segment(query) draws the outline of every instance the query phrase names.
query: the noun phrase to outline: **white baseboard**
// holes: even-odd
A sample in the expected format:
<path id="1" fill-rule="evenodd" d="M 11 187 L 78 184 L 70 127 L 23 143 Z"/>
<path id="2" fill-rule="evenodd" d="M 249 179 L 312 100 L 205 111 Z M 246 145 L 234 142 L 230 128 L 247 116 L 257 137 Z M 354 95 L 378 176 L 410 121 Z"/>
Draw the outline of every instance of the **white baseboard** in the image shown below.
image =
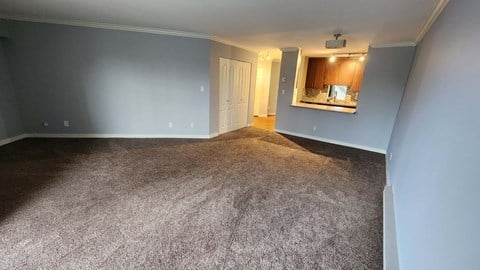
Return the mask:
<path id="1" fill-rule="evenodd" d="M 210 135 L 183 134 L 108 134 L 86 133 L 71 134 L 65 133 L 33 133 L 29 134 L 26 134 L 26 137 L 31 138 L 171 138 L 194 139 L 206 139 L 210 138 Z"/>
<path id="2" fill-rule="evenodd" d="M 0 140 L 0 146 L 2 146 L 22 139 L 29 138 L 127 138 L 132 139 L 139 138 L 137 139 L 148 138 L 161 138 L 184 139 L 207 139 L 215 137 L 219 135 L 218 133 L 214 133 L 207 135 L 185 134 L 108 134 L 86 133 L 71 134 L 63 133 L 30 133 L 26 134 L 23 134 L 13 137 Z"/>
<path id="3" fill-rule="evenodd" d="M 386 178 L 386 184 L 387 186 L 391 186 L 390 172 L 389 169 L 389 157 L 388 153 L 386 153 L 385 158 L 385 162 Z"/>
<path id="4" fill-rule="evenodd" d="M 209 136 L 209 138 L 214 138 L 220 135 L 219 134 L 218 132 L 214 132 L 216 133 L 211 133 Z"/>
<path id="5" fill-rule="evenodd" d="M 19 140 L 23 139 L 27 137 L 27 134 L 20 134 L 22 135 L 18 135 L 14 137 L 8 138 L 7 138 L 0 140 L 0 146 L 2 146 Z"/>
<path id="6" fill-rule="evenodd" d="M 294 136 L 301 137 L 313 140 L 320 141 L 333 144 L 350 147 L 368 151 L 384 154 L 386 154 L 386 150 L 382 149 L 365 146 L 361 145 L 353 144 L 341 141 L 329 139 L 298 133 L 286 131 L 285 130 L 275 129 L 276 132 Z"/>
<path id="7" fill-rule="evenodd" d="M 394 206 L 394 194 L 391 186 L 385 186 L 383 196 L 383 233 L 384 231 L 383 240 L 383 245 L 384 249 L 383 252 L 384 270 L 399 270 L 399 265 L 397 244 L 396 231 L 396 226 Z"/>

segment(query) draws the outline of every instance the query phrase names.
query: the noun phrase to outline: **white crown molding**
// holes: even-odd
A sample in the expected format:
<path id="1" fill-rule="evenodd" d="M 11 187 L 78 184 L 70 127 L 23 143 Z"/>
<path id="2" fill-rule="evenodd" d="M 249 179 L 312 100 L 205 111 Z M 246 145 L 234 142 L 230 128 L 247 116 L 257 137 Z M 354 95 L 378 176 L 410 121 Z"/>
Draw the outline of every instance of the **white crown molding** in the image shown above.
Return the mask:
<path id="1" fill-rule="evenodd" d="M 409 41 L 405 41 L 401 42 L 388 43 L 378 44 L 371 44 L 370 47 L 375 48 L 385 48 L 402 47 L 415 47 L 417 44 L 415 42 Z"/>
<path id="2" fill-rule="evenodd" d="M 0 13 L 0 18 L 10 20 L 26 21 L 31 22 L 45 23 L 74 26 L 105 29 L 117 30 L 146 33 L 175 36 L 184 37 L 196 38 L 203 39 L 209 39 L 212 37 L 209 35 L 200 33 L 190 32 L 171 30 L 156 28 L 151 28 L 131 26 L 114 24 L 109 24 L 93 22 L 89 22 L 74 20 L 66 20 L 48 19 L 32 17 L 1 14 Z"/>
<path id="3" fill-rule="evenodd" d="M 232 46 L 249 51 L 254 52 L 258 54 L 259 52 L 259 50 L 246 46 L 226 40 L 218 36 L 212 36 L 211 35 L 210 40 L 214 41 L 228 45 Z"/>
<path id="4" fill-rule="evenodd" d="M 109 24 L 93 22 L 89 22 L 73 20 L 67 20 L 47 19 L 31 17 L 0 14 L 0 19 L 23 21 L 54 24 L 76 26 L 83 27 L 104 29 L 125 31 L 146 33 L 162 35 L 166 35 L 184 37 L 196 38 L 203 39 L 207 39 L 253 52 L 258 53 L 258 50 L 236 43 L 229 41 L 217 36 L 211 36 L 211 35 L 193 32 L 189 32 L 155 28 L 137 27 L 133 26 L 113 24 Z"/>
<path id="5" fill-rule="evenodd" d="M 375 48 L 379 48 L 402 47 L 413 47 L 418 45 L 434 23 L 443 10 L 449 2 L 451 0 L 438 0 L 434 6 L 430 15 L 420 29 L 416 36 L 415 41 L 406 41 L 390 43 L 378 44 L 371 44 L 370 47 Z"/>
<path id="6" fill-rule="evenodd" d="M 415 42 L 417 44 L 422 40 L 425 35 L 434 23 L 443 10 L 449 2 L 449 0 L 437 0 L 437 2 L 432 11 L 426 22 L 424 24 L 418 33 Z"/>
<path id="7" fill-rule="evenodd" d="M 25 21 L 33 22 L 46 23 L 65 25 L 84 27 L 105 29 L 147 33 L 174 36 L 207 39 L 236 47 L 257 53 L 259 52 L 258 50 L 229 41 L 217 36 L 213 36 L 208 34 L 155 28 L 140 27 L 124 25 L 99 23 L 95 22 L 89 22 L 74 20 L 67 20 L 49 19 L 34 17 L 0 14 L 1 19 Z M 378 44 L 371 44 L 370 47 L 375 48 L 404 47 L 414 47 L 419 43 L 438 17 L 449 2 L 449 0 L 437 0 L 437 1 L 430 15 L 417 34 L 415 41 L 406 41 Z M 288 47 L 279 49 L 283 52 L 295 52 L 301 49 L 297 47 Z"/>

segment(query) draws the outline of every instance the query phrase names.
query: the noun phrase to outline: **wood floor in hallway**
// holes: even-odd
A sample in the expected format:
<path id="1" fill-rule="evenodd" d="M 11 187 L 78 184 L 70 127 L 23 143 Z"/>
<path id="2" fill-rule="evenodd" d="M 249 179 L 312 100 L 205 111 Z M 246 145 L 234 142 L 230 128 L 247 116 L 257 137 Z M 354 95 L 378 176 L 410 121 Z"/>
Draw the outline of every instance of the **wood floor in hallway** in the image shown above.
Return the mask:
<path id="1" fill-rule="evenodd" d="M 259 117 L 255 116 L 253 120 L 253 126 L 257 128 L 263 129 L 271 131 L 274 131 L 275 127 L 275 116 L 261 117 Z"/>

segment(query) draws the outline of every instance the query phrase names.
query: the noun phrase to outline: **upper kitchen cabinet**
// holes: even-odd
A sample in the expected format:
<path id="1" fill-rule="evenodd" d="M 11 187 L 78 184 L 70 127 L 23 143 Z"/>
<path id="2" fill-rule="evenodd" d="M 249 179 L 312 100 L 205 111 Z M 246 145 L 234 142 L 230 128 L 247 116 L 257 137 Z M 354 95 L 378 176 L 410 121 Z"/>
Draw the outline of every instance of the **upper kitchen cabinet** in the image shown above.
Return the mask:
<path id="1" fill-rule="evenodd" d="M 351 87 L 350 86 L 351 91 L 358 92 L 360 91 L 361 85 L 363 80 L 363 76 L 365 69 L 365 62 L 363 61 L 361 61 L 357 63 L 355 70 Z"/>
<path id="2" fill-rule="evenodd" d="M 348 58 L 338 58 L 336 62 L 338 62 L 337 74 L 336 81 L 331 84 L 340 85 L 346 85 L 350 87 L 351 88 L 354 78 L 356 68 L 358 63 L 359 62 L 354 59 Z"/>
<path id="3" fill-rule="evenodd" d="M 310 58 L 308 65 L 305 88 L 310 89 L 324 89 L 328 85 L 347 85 L 350 91 L 359 92 L 365 66 L 365 61 L 360 61 L 358 57 L 337 57 L 332 59 L 326 58 Z"/>
<path id="4" fill-rule="evenodd" d="M 324 87 L 325 81 L 325 76 L 327 65 L 327 59 L 325 58 L 310 58 L 308 64 L 308 65 L 305 88 L 321 89 Z"/>

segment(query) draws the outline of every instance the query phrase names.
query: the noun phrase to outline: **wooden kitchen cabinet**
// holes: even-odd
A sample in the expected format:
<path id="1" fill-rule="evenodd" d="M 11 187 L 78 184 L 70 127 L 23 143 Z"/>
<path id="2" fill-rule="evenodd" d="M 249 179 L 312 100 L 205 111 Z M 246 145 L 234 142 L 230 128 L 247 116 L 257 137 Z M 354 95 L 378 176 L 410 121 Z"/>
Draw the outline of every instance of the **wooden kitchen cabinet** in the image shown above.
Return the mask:
<path id="1" fill-rule="evenodd" d="M 357 92 L 360 91 L 361 86 L 365 69 L 365 61 L 361 62 L 359 61 L 356 66 L 351 87 L 350 86 L 351 91 Z"/>
<path id="2" fill-rule="evenodd" d="M 324 87 L 324 81 L 326 69 L 326 58 L 310 58 L 309 61 L 308 65 L 306 81 L 305 88 L 323 89 Z"/>
<path id="3" fill-rule="evenodd" d="M 332 85 L 347 85 L 353 91 L 359 91 L 362 82 L 365 66 L 365 62 L 362 62 L 355 58 L 342 57 L 338 57 L 335 62 L 331 62 L 326 58 L 310 58 L 307 71 L 307 75 L 305 88 L 323 89 L 325 85 L 331 84 Z"/>
<path id="4" fill-rule="evenodd" d="M 316 58 L 310 58 L 308 62 L 307 74 L 306 79 L 305 88 L 314 88 L 316 76 L 317 64 Z"/>
<path id="5" fill-rule="evenodd" d="M 325 80 L 324 78 L 324 80 L 326 85 L 332 85 L 337 84 L 337 79 L 339 71 L 339 62 L 337 58 L 337 61 L 333 62 L 328 62 L 326 66 Z"/>
<path id="6" fill-rule="evenodd" d="M 354 59 L 344 58 L 339 58 L 338 60 L 337 58 L 338 64 L 338 70 L 337 74 L 336 83 L 334 84 L 342 85 L 346 85 L 350 87 L 352 86 L 352 84 L 358 60 Z"/>

